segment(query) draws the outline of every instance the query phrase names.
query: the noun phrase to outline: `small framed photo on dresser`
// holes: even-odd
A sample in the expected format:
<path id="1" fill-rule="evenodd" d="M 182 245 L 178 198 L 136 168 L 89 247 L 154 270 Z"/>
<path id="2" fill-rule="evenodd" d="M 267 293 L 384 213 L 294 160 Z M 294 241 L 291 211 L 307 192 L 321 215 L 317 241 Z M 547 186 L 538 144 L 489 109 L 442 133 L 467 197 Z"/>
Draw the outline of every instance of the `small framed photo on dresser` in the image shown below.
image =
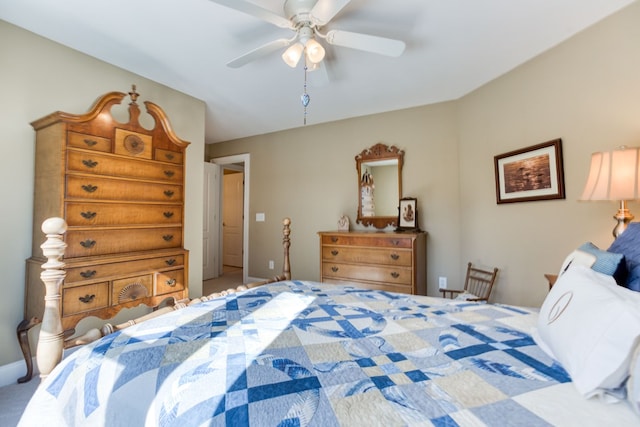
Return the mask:
<path id="1" fill-rule="evenodd" d="M 418 221 L 417 202 L 417 198 L 402 198 L 399 202 L 398 212 L 399 211 L 396 231 L 419 231 Z"/>

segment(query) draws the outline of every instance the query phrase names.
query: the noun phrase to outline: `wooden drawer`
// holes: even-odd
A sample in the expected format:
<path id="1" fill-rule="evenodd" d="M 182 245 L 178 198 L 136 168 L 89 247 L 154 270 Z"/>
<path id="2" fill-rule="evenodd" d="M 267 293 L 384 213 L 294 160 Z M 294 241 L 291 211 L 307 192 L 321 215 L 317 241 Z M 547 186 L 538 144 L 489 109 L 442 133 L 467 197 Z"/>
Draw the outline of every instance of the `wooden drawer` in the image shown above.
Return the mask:
<path id="1" fill-rule="evenodd" d="M 164 256 L 142 259 L 137 259 L 130 261 L 126 261 L 106 263 L 99 264 L 95 263 L 90 263 L 82 266 L 67 268 L 65 282 L 68 283 L 80 282 L 90 280 L 104 280 L 119 276 L 139 273 L 144 272 L 151 272 L 167 268 L 183 266 L 185 262 L 185 256 L 182 254 L 169 254 Z"/>
<path id="2" fill-rule="evenodd" d="M 67 140 L 68 146 L 81 148 L 104 152 L 111 152 L 111 140 L 107 138 L 98 137 L 93 135 L 78 133 L 69 131 L 68 134 L 68 138 Z"/>
<path id="3" fill-rule="evenodd" d="M 156 286 L 155 294 L 160 295 L 172 292 L 179 291 L 183 290 L 185 288 L 184 279 L 184 269 L 177 269 L 179 270 L 174 270 L 157 273 L 155 282 Z"/>
<path id="4" fill-rule="evenodd" d="M 71 172 L 78 172 L 120 177 L 137 178 L 170 182 L 181 184 L 183 180 L 183 167 L 179 165 L 164 164 L 156 162 L 125 158 L 107 154 L 95 153 L 73 150 L 68 150 L 67 166 L 67 170 Z"/>
<path id="5" fill-rule="evenodd" d="M 152 275 L 150 274 L 115 280 L 112 283 L 112 304 L 115 305 L 133 301 L 153 295 L 152 294 Z"/>
<path id="6" fill-rule="evenodd" d="M 394 265 L 407 267 L 411 267 L 412 263 L 412 253 L 410 250 L 396 249 L 387 249 L 343 247 L 337 246 L 323 246 L 322 251 L 322 257 L 325 262 L 336 262 L 359 263 L 379 265 Z"/>
<path id="7" fill-rule="evenodd" d="M 157 249 L 173 248 L 182 246 L 182 227 L 164 227 L 162 228 L 131 229 L 91 230 L 69 230 L 64 237 L 67 244 L 66 257 L 68 258 L 101 255 L 134 251 L 143 251 Z"/>
<path id="8" fill-rule="evenodd" d="M 388 267 L 382 266 L 364 265 L 344 264 L 328 262 L 323 262 L 322 267 L 322 277 L 350 279 L 399 284 L 411 285 L 412 281 L 412 270 L 405 268 Z"/>
<path id="9" fill-rule="evenodd" d="M 322 245 L 367 246 L 398 248 L 412 248 L 413 239 L 410 237 L 406 237 L 394 235 L 392 236 L 385 236 L 384 233 L 358 234 L 354 235 L 346 233 L 335 233 L 337 234 L 322 235 Z"/>
<path id="10" fill-rule="evenodd" d="M 169 184 L 162 184 L 121 179 L 113 179 L 98 177 L 92 177 L 81 175 L 67 175 L 66 197 L 69 199 L 81 199 L 102 200 L 125 201 L 173 202 L 182 202 L 183 198 L 183 189 L 181 185 Z"/>
<path id="11" fill-rule="evenodd" d="M 161 149 L 155 149 L 155 159 L 159 161 L 163 161 L 178 164 L 183 164 L 183 153 Z"/>
<path id="12" fill-rule="evenodd" d="M 109 282 L 104 282 L 74 287 L 64 287 L 62 291 L 62 308 L 63 316 L 67 316 L 88 311 L 103 308 L 109 306 Z"/>
<path id="13" fill-rule="evenodd" d="M 157 224 L 158 226 L 178 224 L 182 224 L 182 205 L 178 204 L 174 205 L 151 205 L 124 203 L 116 203 L 66 202 L 65 208 L 68 226 L 106 226 L 129 225 L 150 225 Z"/>

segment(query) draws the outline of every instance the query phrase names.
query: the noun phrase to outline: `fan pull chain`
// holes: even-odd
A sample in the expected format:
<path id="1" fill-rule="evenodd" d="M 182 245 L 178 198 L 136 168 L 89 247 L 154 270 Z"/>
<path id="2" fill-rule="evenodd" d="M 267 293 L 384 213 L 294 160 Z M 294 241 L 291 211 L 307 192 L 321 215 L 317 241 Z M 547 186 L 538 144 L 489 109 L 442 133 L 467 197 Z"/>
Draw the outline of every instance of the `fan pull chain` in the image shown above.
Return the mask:
<path id="1" fill-rule="evenodd" d="M 306 65 L 304 67 L 304 89 L 303 93 L 301 97 L 301 101 L 304 108 L 304 118 L 303 122 L 305 126 L 307 123 L 307 108 L 310 102 L 310 97 L 307 92 L 307 73 L 308 69 Z"/>

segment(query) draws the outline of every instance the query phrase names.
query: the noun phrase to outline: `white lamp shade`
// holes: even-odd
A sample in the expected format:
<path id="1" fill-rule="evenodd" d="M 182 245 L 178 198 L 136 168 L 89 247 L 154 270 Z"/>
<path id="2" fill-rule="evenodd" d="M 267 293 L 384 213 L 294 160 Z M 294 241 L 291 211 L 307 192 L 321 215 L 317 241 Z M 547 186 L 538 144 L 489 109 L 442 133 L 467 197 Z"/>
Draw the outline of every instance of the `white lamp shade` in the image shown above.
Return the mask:
<path id="1" fill-rule="evenodd" d="M 317 63 L 321 62 L 325 55 L 325 50 L 319 42 L 312 38 L 307 41 L 305 47 L 307 56 L 310 62 Z"/>
<path id="2" fill-rule="evenodd" d="M 640 190 L 640 176 L 639 172 L 640 164 L 640 148 L 622 148 L 608 152 L 598 152 L 592 154 L 591 164 L 588 178 L 582 195 L 580 200 L 614 200 L 618 201 L 627 200 L 635 200 L 640 199 L 639 188 Z"/>
<path id="3" fill-rule="evenodd" d="M 296 67 L 301 57 L 304 50 L 304 46 L 300 43 L 296 43 L 291 46 L 282 54 L 282 58 L 285 63 L 294 69 Z"/>

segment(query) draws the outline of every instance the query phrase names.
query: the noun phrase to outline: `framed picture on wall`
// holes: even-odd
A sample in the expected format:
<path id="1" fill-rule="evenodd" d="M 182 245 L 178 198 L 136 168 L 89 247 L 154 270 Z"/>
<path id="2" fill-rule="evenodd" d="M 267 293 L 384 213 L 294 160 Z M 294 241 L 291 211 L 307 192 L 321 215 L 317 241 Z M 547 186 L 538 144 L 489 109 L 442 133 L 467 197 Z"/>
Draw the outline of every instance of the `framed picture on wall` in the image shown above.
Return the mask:
<path id="1" fill-rule="evenodd" d="M 497 204 L 506 203 L 555 199 L 565 199 L 561 138 L 499 155 L 494 157 L 496 194 Z"/>
<path id="2" fill-rule="evenodd" d="M 399 213 L 397 224 L 398 223 L 396 230 L 399 231 L 406 231 L 410 230 L 415 231 L 419 231 L 418 223 L 417 200 L 416 198 L 403 198 L 399 200 L 399 205 L 398 209 Z"/>

